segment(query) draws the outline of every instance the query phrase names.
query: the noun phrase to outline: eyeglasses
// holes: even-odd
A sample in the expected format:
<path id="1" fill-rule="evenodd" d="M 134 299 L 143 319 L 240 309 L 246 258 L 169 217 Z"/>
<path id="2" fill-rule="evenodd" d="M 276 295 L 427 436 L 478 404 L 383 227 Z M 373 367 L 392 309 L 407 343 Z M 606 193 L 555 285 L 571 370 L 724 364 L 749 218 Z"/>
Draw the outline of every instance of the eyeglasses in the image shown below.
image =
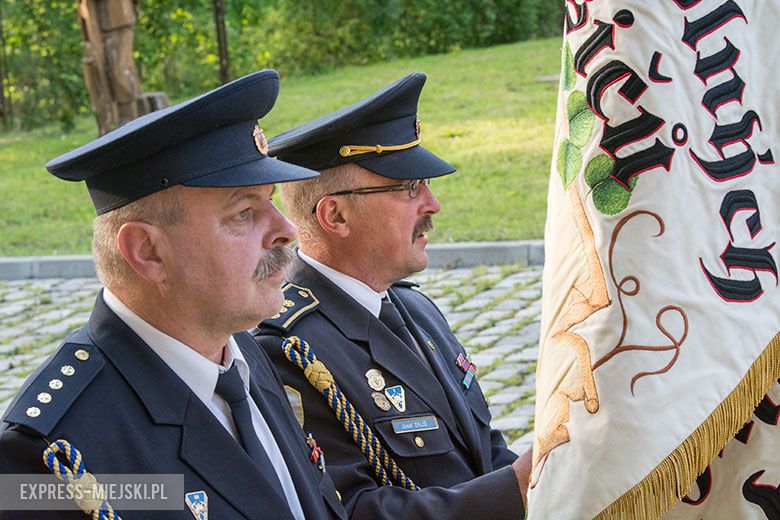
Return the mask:
<path id="1" fill-rule="evenodd" d="M 382 186 L 366 187 L 349 190 L 343 190 L 327 194 L 326 196 L 335 196 L 355 194 L 369 194 L 402 191 L 407 190 L 410 199 L 416 198 L 419 193 L 421 186 L 428 186 L 431 179 L 414 179 L 405 181 L 401 183 Z M 312 210 L 312 214 L 316 212 L 316 204 Z"/>

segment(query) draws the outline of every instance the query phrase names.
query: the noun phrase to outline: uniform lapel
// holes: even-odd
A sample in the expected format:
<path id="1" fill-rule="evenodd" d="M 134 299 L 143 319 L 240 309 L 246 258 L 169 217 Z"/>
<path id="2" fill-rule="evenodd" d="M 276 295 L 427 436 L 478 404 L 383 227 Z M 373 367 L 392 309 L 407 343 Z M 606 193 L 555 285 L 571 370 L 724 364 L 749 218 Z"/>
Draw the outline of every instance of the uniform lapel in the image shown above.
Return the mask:
<path id="1" fill-rule="evenodd" d="M 273 514 L 273 518 L 292 519 L 286 499 L 277 492 L 276 488 L 252 461 L 243 449 L 220 424 L 212 425 L 217 421 L 208 409 L 193 395 L 188 405 L 182 430 L 182 443 L 180 455 L 198 474 L 226 500 L 248 518 L 259 518 L 264 515 Z"/>
<path id="2" fill-rule="evenodd" d="M 318 308 L 347 338 L 358 343 L 367 344 L 369 353 L 373 361 L 402 382 L 409 389 L 432 409 L 445 423 L 458 441 L 465 446 L 464 442 L 444 391 L 438 381 L 423 363 L 403 342 L 363 307 L 329 280 L 297 257 L 287 275 L 293 283 L 310 288 L 320 301 Z"/>
<path id="3" fill-rule="evenodd" d="M 436 346 L 431 337 L 414 323 L 406 309 L 395 294 L 391 292 L 391 296 L 415 339 L 421 346 L 431 365 L 446 395 L 454 414 L 457 418 L 457 423 L 459 427 L 459 433 L 465 441 L 464 445 L 468 449 L 474 463 L 481 469 L 482 475 L 490 470 L 490 460 L 481 448 L 481 445 L 473 414 L 457 381 L 451 377 L 451 370 L 442 356 L 440 348 L 432 349 L 427 345 L 431 344 Z M 474 454 L 482 453 L 482 457 L 478 460 L 474 458 Z"/>
<path id="4" fill-rule="evenodd" d="M 103 300 L 101 291 L 89 321 L 89 331 L 91 338 L 132 387 L 156 424 L 180 426 L 181 430 L 181 443 L 180 458 L 229 503 L 248 518 L 257 518 L 264 513 L 274 512 L 275 518 L 290 518 L 286 499 L 282 504 L 270 484 L 240 446 L 189 388 L 129 327 L 110 310 Z"/>
<path id="5" fill-rule="evenodd" d="M 314 474 L 314 464 L 309 461 L 304 439 L 299 426 L 293 419 L 289 404 L 280 400 L 278 392 L 274 390 L 275 385 L 264 378 L 254 376 L 267 374 L 259 368 L 253 356 L 246 352 L 246 348 L 258 348 L 252 339 L 250 345 L 244 345 L 237 335 L 236 340 L 245 352 L 245 359 L 249 365 L 253 376 L 250 388 L 250 393 L 267 423 L 278 445 L 291 476 L 306 518 L 311 519 L 326 517 L 326 513 L 321 506 L 324 494 L 317 485 L 320 479 Z"/>

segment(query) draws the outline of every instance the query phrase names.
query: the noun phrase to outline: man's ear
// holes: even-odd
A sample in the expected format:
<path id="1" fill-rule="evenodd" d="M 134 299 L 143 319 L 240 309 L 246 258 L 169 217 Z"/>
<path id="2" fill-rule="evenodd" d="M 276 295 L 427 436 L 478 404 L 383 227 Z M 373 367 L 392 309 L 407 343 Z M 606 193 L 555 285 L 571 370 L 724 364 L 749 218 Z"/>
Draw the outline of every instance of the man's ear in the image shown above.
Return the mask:
<path id="1" fill-rule="evenodd" d="M 335 235 L 340 238 L 344 238 L 348 236 L 350 231 L 348 222 L 351 214 L 351 208 L 345 203 L 332 196 L 325 196 L 317 203 L 315 215 L 320 226 L 327 233 Z"/>
<path id="2" fill-rule="evenodd" d="M 143 222 L 134 221 L 125 223 L 120 229 L 116 238 L 117 247 L 125 260 L 138 275 L 149 282 L 155 284 L 164 282 L 167 277 L 166 267 L 163 259 L 166 255 L 162 249 L 166 248 L 168 244 L 165 236 L 157 226 Z"/>

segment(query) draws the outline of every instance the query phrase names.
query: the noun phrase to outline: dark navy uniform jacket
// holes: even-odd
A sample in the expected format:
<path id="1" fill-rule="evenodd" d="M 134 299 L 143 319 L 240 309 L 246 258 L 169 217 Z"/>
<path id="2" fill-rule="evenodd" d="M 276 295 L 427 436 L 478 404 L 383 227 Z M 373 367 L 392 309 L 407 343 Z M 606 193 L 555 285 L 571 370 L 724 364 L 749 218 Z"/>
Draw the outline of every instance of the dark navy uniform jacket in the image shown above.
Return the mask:
<path id="1" fill-rule="evenodd" d="M 42 462 L 42 454 L 49 441 L 65 439 L 81 452 L 88 472 L 95 474 L 184 474 L 184 493 L 202 490 L 207 493 L 209 519 L 292 519 L 287 502 L 271 485 L 243 449 L 183 381 L 121 320 L 105 305 L 101 293 L 86 326 L 71 335 L 51 358 L 29 378 L 3 418 L 5 422 L 0 430 L 0 473 L 45 473 L 49 471 Z M 311 463 L 305 437 L 289 407 L 279 380 L 265 356 L 246 332 L 234 336 L 249 366 L 252 377 L 251 394 L 257 403 L 264 399 L 264 416 L 287 463 L 307 520 L 345 517 L 331 480 Z M 125 519 L 193 519 L 182 497 L 183 511 L 116 511 Z M 83 519 L 86 515 L 78 510 L 66 512 L 25 511 L 21 512 L 0 512 L 0 518 Z M 47 392 L 53 397 L 47 405 L 37 401 L 39 392 Z M 90 356 L 83 362 L 74 354 L 81 348 Z M 38 417 L 28 417 L 27 409 L 34 406 L 40 410 Z M 55 391 L 48 384 L 54 379 L 60 380 L 63 386 Z M 67 376 L 61 370 L 65 364 L 74 368 L 73 375 Z"/>
<path id="2" fill-rule="evenodd" d="M 291 399 L 294 407 L 302 405 L 304 430 L 313 433 L 326 453 L 327 468 L 351 517 L 361 519 L 396 518 L 476 519 L 523 518 L 523 506 L 517 479 L 510 465 L 518 456 L 508 450 L 500 432 L 490 429 L 490 413 L 479 385 L 474 381 L 468 390 L 462 383 L 464 374 L 456 364 L 457 355 L 465 352 L 437 307 L 409 283 L 395 284 L 388 292 L 399 308 L 413 335 L 427 356 L 434 373 L 399 339 L 365 308 L 298 257 L 288 272 L 289 285 L 285 287 L 286 312 L 263 322 L 252 334 L 270 357 L 285 384 L 300 394 L 300 399 Z M 342 391 L 372 429 L 398 465 L 422 490 L 410 491 L 398 486 L 388 487 L 379 485 L 371 468 L 351 436 L 347 434 L 322 395 L 306 380 L 301 369 L 286 358 L 281 349 L 282 338 L 294 335 L 306 341 L 329 370 Z M 400 384 L 405 390 L 406 411 L 401 413 L 394 406 L 385 412 L 376 405 L 365 374 L 370 369 L 380 369 L 388 388 Z M 393 420 L 434 416 L 439 428 L 409 433 L 394 433 Z"/>

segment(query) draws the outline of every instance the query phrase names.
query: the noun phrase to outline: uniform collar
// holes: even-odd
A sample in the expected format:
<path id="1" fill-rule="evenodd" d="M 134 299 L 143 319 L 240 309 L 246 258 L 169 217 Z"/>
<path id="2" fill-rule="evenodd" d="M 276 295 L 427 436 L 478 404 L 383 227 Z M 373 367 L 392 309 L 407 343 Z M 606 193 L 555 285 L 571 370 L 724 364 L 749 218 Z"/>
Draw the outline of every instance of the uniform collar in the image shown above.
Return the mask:
<path id="1" fill-rule="evenodd" d="M 213 362 L 182 342 L 160 331 L 141 318 L 108 289 L 104 287 L 103 298 L 107 306 L 160 357 L 163 361 L 198 397 L 206 405 L 212 400 L 219 374 L 225 371 L 235 363 L 243 382 L 246 392 L 249 393 L 249 368 L 232 335 L 229 339 L 226 348 L 222 365 Z"/>
<path id="2" fill-rule="evenodd" d="M 376 317 L 378 317 L 382 306 L 381 299 L 387 296 L 387 291 L 377 292 L 363 282 L 357 279 L 342 273 L 310 257 L 298 249 L 298 256 L 306 263 L 336 285 Z"/>

